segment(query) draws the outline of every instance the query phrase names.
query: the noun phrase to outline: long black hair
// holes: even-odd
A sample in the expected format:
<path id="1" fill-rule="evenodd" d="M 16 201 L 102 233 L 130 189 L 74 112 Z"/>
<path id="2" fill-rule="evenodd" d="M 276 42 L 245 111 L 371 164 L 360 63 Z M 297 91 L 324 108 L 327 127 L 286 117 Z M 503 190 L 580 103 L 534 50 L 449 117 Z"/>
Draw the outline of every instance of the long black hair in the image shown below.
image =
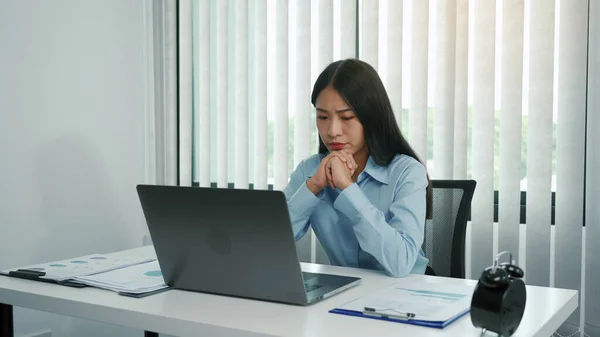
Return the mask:
<path id="1" fill-rule="evenodd" d="M 331 63 L 318 77 L 314 86 L 311 99 L 312 103 L 316 108 L 316 100 L 321 91 L 330 86 L 338 92 L 352 110 L 363 126 L 365 142 L 375 163 L 381 166 L 387 166 L 397 154 L 403 154 L 411 157 L 425 165 L 418 157 L 400 131 L 388 96 L 382 81 L 374 68 L 366 62 L 355 59 L 347 59 Z M 428 176 L 427 201 L 427 218 L 430 219 L 432 214 L 432 193 L 431 182 Z M 323 154 L 329 152 L 323 142 L 319 137 L 319 153 Z"/>

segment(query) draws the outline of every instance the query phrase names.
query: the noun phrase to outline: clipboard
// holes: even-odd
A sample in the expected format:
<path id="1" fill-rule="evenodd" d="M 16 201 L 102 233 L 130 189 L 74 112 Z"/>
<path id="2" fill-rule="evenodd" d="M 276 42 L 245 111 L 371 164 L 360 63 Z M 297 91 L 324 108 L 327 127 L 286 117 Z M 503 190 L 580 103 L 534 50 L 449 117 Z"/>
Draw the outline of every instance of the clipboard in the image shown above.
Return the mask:
<path id="1" fill-rule="evenodd" d="M 329 311 L 331 313 L 339 314 L 378 320 L 421 326 L 433 328 L 442 329 L 451 324 L 469 312 L 469 310 L 465 311 L 453 318 L 449 320 L 443 321 L 436 321 L 420 320 L 416 315 L 412 318 L 405 318 L 405 319 L 383 315 L 378 316 L 374 315 L 365 314 L 364 312 L 349 310 L 335 308 Z"/>
<path id="2" fill-rule="evenodd" d="M 65 280 L 59 280 L 48 278 L 42 278 L 47 274 L 44 272 L 34 270 L 22 269 L 18 269 L 13 271 L 9 271 L 6 276 L 37 281 L 43 282 L 72 287 L 79 288 L 87 287 L 87 285 L 75 282 L 69 279 Z"/>
<path id="3" fill-rule="evenodd" d="M 473 286 L 447 286 L 439 283 L 431 284 L 421 284 L 407 279 L 393 285 L 359 298 L 353 300 L 341 306 L 332 309 L 328 312 L 331 313 L 363 318 L 442 329 L 469 313 L 473 290 Z"/>

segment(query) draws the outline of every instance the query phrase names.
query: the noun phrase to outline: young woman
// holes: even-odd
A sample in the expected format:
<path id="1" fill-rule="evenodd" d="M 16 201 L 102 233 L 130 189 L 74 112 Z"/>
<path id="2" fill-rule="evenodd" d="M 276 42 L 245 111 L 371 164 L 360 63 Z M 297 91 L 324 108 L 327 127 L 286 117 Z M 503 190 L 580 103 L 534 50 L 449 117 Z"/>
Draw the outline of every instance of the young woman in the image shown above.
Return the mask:
<path id="1" fill-rule="evenodd" d="M 317 236 L 333 265 L 383 270 L 390 276 L 403 277 L 411 273 L 424 274 L 428 261 L 421 249 L 424 237 L 424 226 L 431 209 L 431 187 L 426 170 L 401 133 L 394 116 L 389 98 L 377 73 L 369 64 L 355 59 L 333 62 L 320 74 L 313 88 L 312 101 L 317 113 L 317 126 L 320 138 L 319 153 L 303 160 L 292 174 L 289 183 L 284 190 L 287 200 L 296 241 L 301 239 L 310 226 Z"/>

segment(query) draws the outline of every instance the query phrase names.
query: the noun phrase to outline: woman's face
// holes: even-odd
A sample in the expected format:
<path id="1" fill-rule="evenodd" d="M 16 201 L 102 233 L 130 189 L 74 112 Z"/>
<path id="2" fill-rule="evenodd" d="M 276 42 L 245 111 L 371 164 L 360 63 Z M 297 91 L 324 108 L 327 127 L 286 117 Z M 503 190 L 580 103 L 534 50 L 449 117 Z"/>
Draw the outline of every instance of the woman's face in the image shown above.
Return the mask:
<path id="1" fill-rule="evenodd" d="M 353 155 L 358 152 L 366 149 L 363 126 L 354 113 L 338 92 L 330 85 L 320 92 L 316 100 L 317 125 L 318 131 L 322 141 L 330 152 L 335 151 L 343 150 Z"/>

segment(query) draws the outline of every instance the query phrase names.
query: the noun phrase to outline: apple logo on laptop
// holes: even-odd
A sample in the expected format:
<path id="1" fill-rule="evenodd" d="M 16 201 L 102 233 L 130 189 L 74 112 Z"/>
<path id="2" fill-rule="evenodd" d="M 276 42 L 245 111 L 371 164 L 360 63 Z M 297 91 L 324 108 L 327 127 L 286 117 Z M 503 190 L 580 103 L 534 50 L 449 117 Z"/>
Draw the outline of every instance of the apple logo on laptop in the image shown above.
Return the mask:
<path id="1" fill-rule="evenodd" d="M 211 228 L 208 232 L 206 237 L 208 244 L 209 248 L 214 252 L 218 254 L 225 255 L 229 254 L 231 251 L 231 241 L 229 236 L 224 230 L 217 228 Z"/>

